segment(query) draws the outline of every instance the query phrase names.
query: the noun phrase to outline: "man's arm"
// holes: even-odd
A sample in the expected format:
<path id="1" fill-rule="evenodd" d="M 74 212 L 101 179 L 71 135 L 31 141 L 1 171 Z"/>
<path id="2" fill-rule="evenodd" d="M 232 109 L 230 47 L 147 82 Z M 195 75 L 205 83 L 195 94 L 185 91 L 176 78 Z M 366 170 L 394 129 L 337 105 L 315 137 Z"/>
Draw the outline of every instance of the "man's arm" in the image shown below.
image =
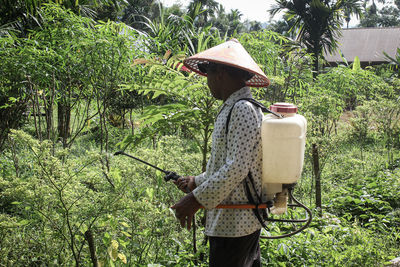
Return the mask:
<path id="1" fill-rule="evenodd" d="M 201 205 L 196 199 L 193 195 L 193 193 L 191 192 L 185 196 L 179 201 L 174 205 L 171 208 L 176 210 L 175 215 L 178 219 L 179 220 L 182 227 L 185 227 L 185 223 L 188 230 L 190 230 L 194 214 L 200 209 Z"/>
<path id="2" fill-rule="evenodd" d="M 229 125 L 229 130 L 227 138 L 227 156 L 225 160 L 225 164 L 216 172 L 209 177 L 192 192 L 197 201 L 208 209 L 214 208 L 226 198 L 248 174 L 252 161 L 253 150 L 259 142 L 260 136 L 260 126 L 261 122 L 258 118 L 257 112 L 253 106 L 248 101 L 240 101 L 233 107 L 231 118 Z"/>

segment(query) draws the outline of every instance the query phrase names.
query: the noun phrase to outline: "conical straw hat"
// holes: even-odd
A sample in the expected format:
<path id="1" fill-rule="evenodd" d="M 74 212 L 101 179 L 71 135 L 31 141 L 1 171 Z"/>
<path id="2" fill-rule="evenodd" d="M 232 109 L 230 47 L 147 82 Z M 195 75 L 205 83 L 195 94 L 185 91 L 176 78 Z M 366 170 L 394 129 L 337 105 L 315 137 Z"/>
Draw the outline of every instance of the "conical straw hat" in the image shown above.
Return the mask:
<path id="1" fill-rule="evenodd" d="M 239 41 L 235 39 L 231 39 L 231 40 L 216 46 L 192 56 L 184 60 L 184 65 L 188 68 L 203 76 L 207 76 L 207 74 L 199 70 L 198 64 L 210 62 L 218 63 L 242 69 L 254 74 L 254 76 L 246 82 L 246 86 L 259 87 L 266 87 L 271 83 L 267 77 L 257 64 L 239 42 Z"/>

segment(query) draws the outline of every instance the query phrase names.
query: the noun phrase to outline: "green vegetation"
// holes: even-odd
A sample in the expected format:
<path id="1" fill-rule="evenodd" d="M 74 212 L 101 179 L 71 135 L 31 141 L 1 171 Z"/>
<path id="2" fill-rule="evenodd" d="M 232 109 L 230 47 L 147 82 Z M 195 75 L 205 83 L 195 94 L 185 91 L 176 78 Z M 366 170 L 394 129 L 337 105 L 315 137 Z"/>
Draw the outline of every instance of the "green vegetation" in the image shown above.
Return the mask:
<path id="1" fill-rule="evenodd" d="M 2 22 L 0 32 L 0 266 L 207 266 L 207 246 L 204 242 L 202 212 L 196 217 L 197 229 L 195 233 L 181 229 L 170 208 L 183 194 L 171 183 L 165 183 L 162 173 L 125 157 L 112 155 L 115 151 L 124 149 L 131 154 L 165 169 L 184 175 L 194 175 L 204 170 L 209 151 L 214 118 L 220 104 L 208 93 L 206 79 L 186 71 L 181 64 L 183 58 L 235 37 L 240 41 L 272 80 L 269 89 L 252 89 L 255 97 L 268 105 L 275 102 L 293 102 L 308 121 L 308 133 L 303 174 L 295 190 L 296 197 L 313 209 L 315 219 L 305 231 L 290 238 L 261 242 L 263 266 L 381 266 L 400 255 L 400 85 L 397 57 L 385 67 L 361 69 L 358 65 L 323 68 L 320 64 L 317 77 L 313 71 L 314 54 L 299 43 L 273 31 L 263 30 L 247 32 L 220 30 L 203 22 L 215 13 L 202 13 L 201 6 L 194 6 L 192 12 L 172 16 L 161 6 L 145 9 L 160 15 L 160 19 L 132 17 L 132 25 L 140 24 L 142 28 L 132 28 L 120 22 L 101 22 L 90 16 L 99 6 L 90 6 L 91 1 L 72 1 L 79 4 L 67 11 L 69 1 L 64 1 L 64 7 L 44 1 L 30 1 L 37 10 L 27 8 L 32 16 L 17 17 L 13 25 Z M 128 10 L 108 3 L 116 1 L 94 1 L 112 14 Z M 286 230 L 270 223 L 270 234 L 277 235 Z M 38 27 L 31 19 L 38 14 L 40 18 Z M 125 2 L 133 8 L 134 0 Z M 81 14 L 82 8 L 90 13 Z"/>

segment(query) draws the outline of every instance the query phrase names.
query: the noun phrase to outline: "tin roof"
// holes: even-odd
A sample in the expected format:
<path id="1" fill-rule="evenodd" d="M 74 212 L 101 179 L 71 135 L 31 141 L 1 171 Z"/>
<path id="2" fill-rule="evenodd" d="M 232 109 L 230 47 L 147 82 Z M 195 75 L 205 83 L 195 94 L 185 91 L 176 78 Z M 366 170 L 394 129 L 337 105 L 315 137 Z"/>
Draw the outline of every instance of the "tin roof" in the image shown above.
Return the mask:
<path id="1" fill-rule="evenodd" d="M 340 52 L 340 50 L 348 62 L 353 62 L 355 57 L 358 56 L 361 62 L 379 63 L 388 62 L 383 53 L 385 51 L 390 57 L 395 57 L 397 50 L 400 46 L 400 27 L 392 27 L 390 28 L 360 28 L 342 29 L 342 35 L 338 41 L 339 47 L 333 55 L 325 55 L 325 59 L 330 63 L 337 62 L 343 62 Z"/>

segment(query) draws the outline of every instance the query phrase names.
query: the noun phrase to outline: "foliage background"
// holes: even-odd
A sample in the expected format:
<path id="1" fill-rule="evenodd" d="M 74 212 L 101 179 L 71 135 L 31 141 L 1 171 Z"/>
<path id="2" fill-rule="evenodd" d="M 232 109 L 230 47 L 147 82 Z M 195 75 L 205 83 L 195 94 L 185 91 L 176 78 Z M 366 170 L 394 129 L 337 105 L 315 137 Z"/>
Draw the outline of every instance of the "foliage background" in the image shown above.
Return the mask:
<path id="1" fill-rule="evenodd" d="M 42 1 L 18 2 L 14 21 L 2 21 L 0 35 L 0 57 L 0 266 L 74 265 L 129 266 L 207 266 L 207 248 L 202 231 L 202 213 L 196 216 L 197 232 L 189 232 L 180 228 L 169 207 L 184 195 L 170 183 L 165 183 L 162 173 L 124 157 L 112 155 L 116 151 L 122 149 L 160 167 L 184 175 L 198 174 L 204 170 L 208 155 L 214 118 L 221 103 L 213 99 L 208 91 L 205 79 L 184 70 L 181 64 L 183 58 L 235 37 L 240 41 L 271 79 L 272 85 L 267 90 L 252 88 L 254 96 L 267 105 L 276 102 L 293 102 L 308 121 L 308 133 L 304 169 L 295 191 L 296 197 L 313 209 L 315 218 L 307 230 L 289 239 L 261 241 L 263 266 L 381 266 L 399 255 L 400 155 L 400 81 L 398 75 L 398 58 L 393 58 L 391 65 L 362 69 L 355 65 L 319 69 L 319 75 L 313 79 L 312 64 L 314 57 L 299 43 L 271 30 L 243 31 L 238 28 L 220 29 L 205 22 L 202 6 L 196 5 L 187 13 L 177 14 L 159 5 L 144 5 L 150 17 L 124 16 L 128 25 L 99 18 L 118 18 L 129 8 L 140 7 L 135 1 L 127 1 L 128 6 L 120 6 L 107 1 L 98 1 L 98 5 L 87 1 L 74 1 L 79 5 L 69 6 L 72 2 L 64 1 L 59 5 Z M 278 235 L 289 227 L 271 223 L 268 234 Z M 317 201 L 317 176 L 322 190 L 320 207 Z M 318 145 L 318 176 L 315 167 L 315 145 Z M 29 9 L 29 2 L 37 9 Z"/>

